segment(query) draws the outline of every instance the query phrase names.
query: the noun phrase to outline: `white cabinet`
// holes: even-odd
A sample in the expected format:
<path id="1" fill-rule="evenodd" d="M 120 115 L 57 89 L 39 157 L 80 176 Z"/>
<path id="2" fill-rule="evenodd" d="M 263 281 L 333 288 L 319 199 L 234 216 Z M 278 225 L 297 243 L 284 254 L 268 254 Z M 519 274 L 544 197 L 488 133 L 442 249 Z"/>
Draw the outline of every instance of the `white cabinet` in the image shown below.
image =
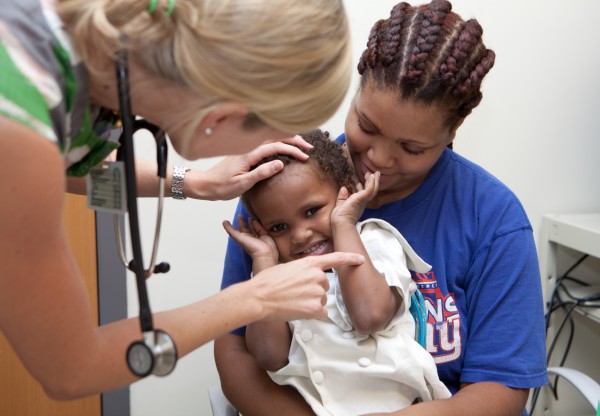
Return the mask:
<path id="1" fill-rule="evenodd" d="M 600 212 L 591 214 L 557 215 L 545 215 L 543 218 L 540 242 L 540 267 L 543 285 L 545 303 L 547 307 L 557 281 L 571 267 L 578 264 L 569 274 L 586 285 L 569 280 L 564 280 L 571 295 L 576 298 L 600 293 Z M 547 337 L 549 350 L 558 330 L 567 316 L 573 318 L 564 324 L 561 334 L 553 350 L 549 367 L 558 366 L 563 355 L 568 350 L 564 367 L 572 368 L 584 373 L 596 382 L 600 381 L 600 297 L 596 300 L 575 306 L 571 315 L 566 313 L 573 304 L 551 314 Z M 534 415 L 595 415 L 596 411 L 591 409 L 584 396 L 567 381 L 559 379 L 558 402 L 553 398 L 546 386 L 536 406 Z M 588 258 L 579 263 L 586 253 Z M 566 292 L 562 292 L 564 300 Z"/>

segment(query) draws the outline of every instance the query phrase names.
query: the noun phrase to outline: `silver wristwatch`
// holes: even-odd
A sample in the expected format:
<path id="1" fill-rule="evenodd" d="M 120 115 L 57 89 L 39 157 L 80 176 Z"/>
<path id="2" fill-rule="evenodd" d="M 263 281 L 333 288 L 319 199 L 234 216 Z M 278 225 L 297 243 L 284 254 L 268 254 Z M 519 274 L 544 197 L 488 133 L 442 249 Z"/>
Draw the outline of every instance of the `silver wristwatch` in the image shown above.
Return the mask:
<path id="1" fill-rule="evenodd" d="M 183 192 L 184 186 L 184 181 L 185 175 L 187 171 L 192 170 L 188 167 L 180 166 L 174 166 L 173 171 L 172 179 L 171 194 L 172 198 L 181 200 L 186 199 L 186 197 Z"/>

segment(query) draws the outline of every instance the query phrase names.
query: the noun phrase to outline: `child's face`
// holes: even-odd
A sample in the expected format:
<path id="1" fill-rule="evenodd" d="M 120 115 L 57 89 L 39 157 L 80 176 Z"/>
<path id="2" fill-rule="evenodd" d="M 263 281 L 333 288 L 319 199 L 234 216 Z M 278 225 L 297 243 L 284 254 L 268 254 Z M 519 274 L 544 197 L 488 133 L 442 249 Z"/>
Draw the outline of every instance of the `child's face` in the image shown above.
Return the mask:
<path id="1" fill-rule="evenodd" d="M 333 251 L 330 217 L 337 201 L 338 189 L 334 184 L 323 179 L 312 165 L 307 163 L 295 163 L 285 167 L 283 172 L 270 179 L 268 183 L 253 194 L 252 199 L 252 207 L 262 226 L 274 240 L 278 249 L 281 262 L 286 262 L 308 256 L 326 254 Z"/>

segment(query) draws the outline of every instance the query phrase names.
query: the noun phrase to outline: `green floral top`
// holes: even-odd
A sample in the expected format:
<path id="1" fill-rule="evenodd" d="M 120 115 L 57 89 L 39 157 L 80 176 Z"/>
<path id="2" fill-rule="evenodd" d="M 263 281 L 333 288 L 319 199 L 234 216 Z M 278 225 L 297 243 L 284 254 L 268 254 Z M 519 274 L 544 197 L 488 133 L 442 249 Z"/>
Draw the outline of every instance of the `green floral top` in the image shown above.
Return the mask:
<path id="1" fill-rule="evenodd" d="M 97 123 L 99 111 L 91 108 L 89 102 L 87 73 L 80 59 L 71 44 L 69 37 L 63 29 L 62 23 L 47 0 L 7 0 L 0 9 L 0 115 L 20 122 L 58 145 L 63 155 L 68 176 L 85 176 L 91 168 L 99 163 L 113 150 L 119 146 L 108 139 L 115 117 L 108 117 Z"/>

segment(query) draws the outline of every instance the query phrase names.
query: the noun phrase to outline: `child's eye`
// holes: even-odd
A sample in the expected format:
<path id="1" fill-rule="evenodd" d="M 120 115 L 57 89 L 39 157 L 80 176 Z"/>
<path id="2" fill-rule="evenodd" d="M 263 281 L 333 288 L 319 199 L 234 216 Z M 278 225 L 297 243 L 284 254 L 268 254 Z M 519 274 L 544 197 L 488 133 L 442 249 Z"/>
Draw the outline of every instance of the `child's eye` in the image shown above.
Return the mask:
<path id="1" fill-rule="evenodd" d="M 276 233 L 284 231 L 287 228 L 285 224 L 277 224 L 270 227 L 269 231 L 273 233 Z"/>
<path id="2" fill-rule="evenodd" d="M 306 216 L 309 217 L 313 216 L 315 214 L 319 211 L 321 207 L 314 207 L 309 209 L 308 209 L 306 213 Z"/>

